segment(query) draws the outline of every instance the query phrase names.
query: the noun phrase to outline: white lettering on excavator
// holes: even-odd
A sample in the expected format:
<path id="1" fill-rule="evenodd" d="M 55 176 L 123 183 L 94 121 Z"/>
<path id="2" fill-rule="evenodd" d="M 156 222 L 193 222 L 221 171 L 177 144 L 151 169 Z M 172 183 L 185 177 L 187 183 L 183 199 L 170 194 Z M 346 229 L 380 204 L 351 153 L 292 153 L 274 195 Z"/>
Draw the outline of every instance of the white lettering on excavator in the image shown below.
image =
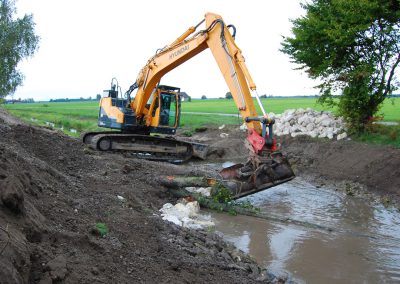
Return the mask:
<path id="1" fill-rule="evenodd" d="M 169 55 L 169 58 L 170 60 L 176 57 L 185 52 L 189 49 L 189 45 L 185 45 L 185 46 L 174 52 Z"/>

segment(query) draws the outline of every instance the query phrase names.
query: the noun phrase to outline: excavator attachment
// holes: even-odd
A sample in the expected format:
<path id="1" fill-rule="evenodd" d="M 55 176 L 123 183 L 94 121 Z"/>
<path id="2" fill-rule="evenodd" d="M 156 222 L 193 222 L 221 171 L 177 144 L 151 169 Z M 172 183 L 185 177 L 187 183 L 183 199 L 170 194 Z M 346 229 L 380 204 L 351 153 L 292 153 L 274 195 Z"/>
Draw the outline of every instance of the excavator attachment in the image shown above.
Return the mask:
<path id="1" fill-rule="evenodd" d="M 294 178 L 295 176 L 286 157 L 279 152 L 275 152 L 270 154 L 268 158 L 263 158 L 261 161 L 258 157 L 254 156 L 249 159 L 246 164 L 236 164 L 220 171 L 221 183 L 230 190 L 234 198 L 238 198 L 261 191 L 266 189 L 288 181 Z"/>
<path id="2" fill-rule="evenodd" d="M 295 177 L 294 173 L 286 157 L 278 150 L 278 146 L 273 134 L 273 128 L 274 120 L 264 117 L 260 118 L 256 117 L 249 118 L 245 121 L 260 121 L 262 128 L 262 133 L 261 135 L 252 129 L 248 129 L 248 135 L 245 144 L 250 153 L 249 160 L 244 164 L 237 164 L 224 169 L 219 173 L 223 181 L 224 186 L 229 188 L 234 198 L 242 197 L 277 185 L 289 181 Z"/>

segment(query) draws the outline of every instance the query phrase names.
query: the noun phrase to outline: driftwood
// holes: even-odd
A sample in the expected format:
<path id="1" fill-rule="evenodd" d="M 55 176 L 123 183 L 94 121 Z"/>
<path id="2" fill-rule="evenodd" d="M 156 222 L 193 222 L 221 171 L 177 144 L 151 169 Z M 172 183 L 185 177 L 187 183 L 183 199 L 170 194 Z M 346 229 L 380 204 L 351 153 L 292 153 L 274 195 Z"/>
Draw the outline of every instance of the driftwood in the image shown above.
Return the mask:
<path id="1" fill-rule="evenodd" d="M 163 185 L 167 187 L 168 188 L 172 188 L 177 189 L 187 187 L 207 187 L 215 185 L 217 183 L 216 179 L 194 176 L 160 176 L 158 179 L 161 185 Z"/>

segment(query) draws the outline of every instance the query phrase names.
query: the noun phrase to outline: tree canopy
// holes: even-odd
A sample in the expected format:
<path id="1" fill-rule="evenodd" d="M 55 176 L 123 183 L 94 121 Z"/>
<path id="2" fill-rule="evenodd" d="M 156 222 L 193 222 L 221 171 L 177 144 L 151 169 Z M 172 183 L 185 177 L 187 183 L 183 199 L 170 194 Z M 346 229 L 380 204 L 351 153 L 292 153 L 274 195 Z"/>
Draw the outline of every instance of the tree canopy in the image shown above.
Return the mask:
<path id="1" fill-rule="evenodd" d="M 321 84 L 319 86 L 321 94 L 320 101 L 337 105 L 340 113 L 354 129 L 361 130 L 367 121 L 378 111 L 381 104 L 398 86 L 395 70 L 398 66 L 400 61 L 400 0 L 313 0 L 301 6 L 306 10 L 306 15 L 293 20 L 292 36 L 284 38 L 281 51 L 289 55 L 292 60 L 299 65 L 299 69 L 305 70 L 311 78 L 320 80 Z M 340 92 L 339 100 L 333 100 L 331 95 Z"/>
<path id="2" fill-rule="evenodd" d="M 35 35 L 34 26 L 35 26 L 32 15 L 25 15 L 21 18 L 13 19 L 16 13 L 15 0 L 0 0 L 0 98 L 10 94 L 14 93 L 17 87 L 22 84 L 24 76 L 17 68 L 18 64 L 22 59 L 33 55 L 38 47 L 39 37 Z"/>
<path id="3" fill-rule="evenodd" d="M 231 93 L 232 92 L 228 92 L 225 94 L 225 98 L 228 99 L 233 99 L 233 97 Z"/>

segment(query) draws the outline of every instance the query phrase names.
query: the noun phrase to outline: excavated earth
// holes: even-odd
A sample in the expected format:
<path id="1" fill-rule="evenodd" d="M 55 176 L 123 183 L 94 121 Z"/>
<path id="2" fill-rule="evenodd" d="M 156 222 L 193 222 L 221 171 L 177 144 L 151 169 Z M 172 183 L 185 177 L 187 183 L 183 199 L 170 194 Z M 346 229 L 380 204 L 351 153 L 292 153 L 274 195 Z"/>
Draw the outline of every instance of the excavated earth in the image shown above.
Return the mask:
<path id="1" fill-rule="evenodd" d="M 202 283 L 211 281 L 219 283 L 285 282 L 261 268 L 250 258 L 226 243 L 212 232 L 191 230 L 179 227 L 161 220 L 158 211 L 164 203 L 176 201 L 157 181 L 157 176 L 174 174 L 197 175 L 207 175 L 205 162 L 195 161 L 185 165 L 174 165 L 135 159 L 127 155 L 95 152 L 84 147 L 78 139 L 68 137 L 58 131 L 24 124 L 0 109 L 0 283 Z M 358 192 L 371 192 L 376 196 L 389 196 L 394 200 L 400 200 L 400 150 L 389 147 L 364 145 L 350 141 L 339 141 L 335 142 L 295 137 L 297 138 L 279 138 L 297 173 L 319 183 L 331 182 L 343 185 L 344 190 L 352 190 Z M 206 163 L 218 163 L 227 160 L 244 160 L 247 152 L 242 145 L 245 134 L 235 127 L 221 129 L 209 129 L 204 132 L 195 134 L 191 139 L 211 144 L 211 151 Z M 102 237 L 95 228 L 98 223 L 105 223 L 110 231 Z"/>
<path id="2" fill-rule="evenodd" d="M 310 181 L 318 186 L 331 185 L 338 190 L 342 190 L 351 195 L 358 195 L 376 200 L 388 202 L 400 208 L 400 149 L 391 146 L 373 145 L 358 142 L 347 139 L 338 141 L 334 140 L 313 138 L 308 136 L 298 136 L 294 138 L 289 135 L 276 137 L 278 142 L 281 146 L 282 151 L 288 158 L 296 175 Z M 243 143 L 246 133 L 239 130 L 239 126 L 232 126 L 221 129 L 211 129 L 201 133 L 196 133 L 190 140 L 200 141 L 211 145 L 211 159 L 222 162 L 228 159 L 245 161 L 247 153 Z"/>

